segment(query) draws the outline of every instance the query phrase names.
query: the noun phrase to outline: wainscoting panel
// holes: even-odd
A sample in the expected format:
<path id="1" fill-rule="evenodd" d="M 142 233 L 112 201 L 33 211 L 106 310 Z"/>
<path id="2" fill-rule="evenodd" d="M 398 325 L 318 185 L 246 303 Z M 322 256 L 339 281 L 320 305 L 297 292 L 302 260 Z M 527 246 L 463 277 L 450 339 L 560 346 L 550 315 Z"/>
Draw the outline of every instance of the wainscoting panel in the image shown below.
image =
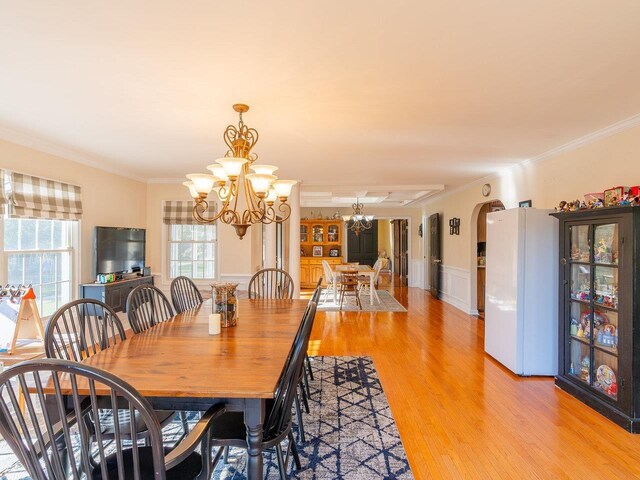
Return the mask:
<path id="1" fill-rule="evenodd" d="M 424 278 L 424 261 L 420 259 L 410 259 L 410 263 L 409 280 L 408 286 L 411 287 L 424 288 L 425 283 Z"/>
<path id="2" fill-rule="evenodd" d="M 440 295 L 442 300 L 450 304 L 468 314 L 472 314 L 470 307 L 470 294 L 469 290 L 470 280 L 470 275 L 469 270 L 443 265 L 442 264 L 441 269 L 442 274 Z"/>

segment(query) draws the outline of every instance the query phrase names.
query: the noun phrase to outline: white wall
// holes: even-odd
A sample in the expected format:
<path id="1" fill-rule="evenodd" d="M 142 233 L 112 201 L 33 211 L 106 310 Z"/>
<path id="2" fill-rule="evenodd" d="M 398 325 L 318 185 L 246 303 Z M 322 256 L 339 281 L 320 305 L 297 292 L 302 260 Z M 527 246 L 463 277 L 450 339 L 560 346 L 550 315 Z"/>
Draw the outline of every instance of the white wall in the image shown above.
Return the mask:
<path id="1" fill-rule="evenodd" d="M 531 199 L 535 208 L 553 209 L 561 200 L 583 199 L 584 193 L 599 192 L 617 185 L 640 185 L 640 126 L 636 126 L 565 151 L 537 162 L 526 162 L 491 178 L 450 194 L 445 193 L 426 203 L 423 210 L 425 216 L 440 212 L 442 228 L 442 298 L 467 312 L 472 312 L 471 297 L 471 278 L 475 273 L 475 237 L 477 206 L 490 200 L 500 199 L 507 208 L 517 207 L 519 201 Z M 454 217 L 461 218 L 460 235 L 448 235 L 448 220 Z M 491 183 L 492 191 L 490 197 L 482 197 L 481 190 L 483 183 Z"/>

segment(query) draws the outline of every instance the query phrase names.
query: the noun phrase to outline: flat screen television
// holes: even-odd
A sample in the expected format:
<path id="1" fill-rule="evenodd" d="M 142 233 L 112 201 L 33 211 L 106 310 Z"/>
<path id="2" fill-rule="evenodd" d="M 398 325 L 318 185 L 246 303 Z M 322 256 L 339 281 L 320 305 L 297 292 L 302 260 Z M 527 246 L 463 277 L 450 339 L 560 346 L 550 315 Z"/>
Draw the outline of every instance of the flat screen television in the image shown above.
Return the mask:
<path id="1" fill-rule="evenodd" d="M 110 227 L 97 226 L 95 229 L 95 274 L 120 273 L 127 273 L 141 270 L 145 265 L 145 253 L 146 233 L 145 229 Z"/>

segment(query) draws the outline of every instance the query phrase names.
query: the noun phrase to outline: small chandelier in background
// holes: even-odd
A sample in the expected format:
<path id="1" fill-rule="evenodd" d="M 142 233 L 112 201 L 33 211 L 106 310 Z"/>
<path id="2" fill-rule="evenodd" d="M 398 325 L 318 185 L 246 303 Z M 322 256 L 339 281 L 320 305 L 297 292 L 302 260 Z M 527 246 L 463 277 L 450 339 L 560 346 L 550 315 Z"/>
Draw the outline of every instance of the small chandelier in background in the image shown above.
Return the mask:
<path id="1" fill-rule="evenodd" d="M 363 204 L 359 202 L 359 198 L 356 198 L 356 202 L 352 206 L 354 213 L 350 216 L 345 214 L 342 218 L 345 223 L 346 228 L 354 232 L 356 236 L 360 235 L 361 231 L 370 229 L 373 225 L 372 220 L 373 222 L 374 216 L 372 215 L 365 215 L 362 213 L 363 209 Z"/>
<path id="2" fill-rule="evenodd" d="M 242 239 L 251 225 L 261 223 L 267 224 L 275 222 L 282 223 L 290 217 L 291 208 L 287 201 L 293 187 L 297 182 L 293 180 L 278 180 L 274 173 L 279 167 L 254 164 L 258 155 L 250 152 L 258 140 L 258 131 L 243 124 L 242 114 L 248 111 L 249 106 L 242 104 L 236 104 L 232 107 L 239 115 L 239 126 L 228 125 L 223 136 L 226 144 L 229 148 L 224 157 L 206 167 L 212 174 L 187 174 L 188 182 L 183 182 L 194 199 L 193 216 L 200 223 L 212 223 L 219 220 L 234 227 L 239 238 Z M 209 205 L 207 198 L 212 191 L 222 204 L 219 211 L 211 216 L 206 215 Z"/>

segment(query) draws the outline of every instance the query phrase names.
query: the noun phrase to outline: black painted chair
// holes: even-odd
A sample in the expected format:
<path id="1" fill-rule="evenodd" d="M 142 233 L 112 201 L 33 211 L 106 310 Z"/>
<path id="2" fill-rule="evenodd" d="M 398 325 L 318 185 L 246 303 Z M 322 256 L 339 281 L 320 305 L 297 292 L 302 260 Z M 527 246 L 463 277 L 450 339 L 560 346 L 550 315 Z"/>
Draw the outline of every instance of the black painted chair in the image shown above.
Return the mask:
<path id="1" fill-rule="evenodd" d="M 285 270 L 273 268 L 268 268 L 258 271 L 251 279 L 248 288 L 248 297 L 251 299 L 261 298 L 266 299 L 289 299 L 293 298 L 294 288 L 294 284 L 290 275 Z"/>
<path id="2" fill-rule="evenodd" d="M 274 400 L 268 401 L 263 428 L 263 450 L 275 449 L 278 466 L 281 480 L 287 479 L 286 472 L 290 454 L 292 454 L 297 468 L 301 468 L 300 460 L 291 428 L 291 418 L 293 402 L 297 394 L 297 386 L 302 374 L 304 366 L 304 356 L 307 349 L 317 305 L 313 302 L 310 302 L 302 321 L 278 384 Z M 246 430 L 242 412 L 226 412 L 214 419 L 211 425 L 212 446 L 225 447 L 234 447 L 247 449 Z M 215 456 L 214 466 L 219 460 L 224 448 L 220 448 Z M 285 439 L 289 439 L 285 453 L 281 444 Z"/>
<path id="3" fill-rule="evenodd" d="M 127 313 L 129 322 L 132 328 L 135 333 L 140 333 L 160 323 L 170 319 L 175 316 L 174 310 L 166 297 L 162 291 L 156 287 L 151 285 L 139 285 L 130 292 L 127 301 Z"/>
<path id="4" fill-rule="evenodd" d="M 119 318 L 113 309 L 100 301 L 91 299 L 81 299 L 66 304 L 57 310 L 52 316 L 47 326 L 45 334 L 45 353 L 48 358 L 68 360 L 80 362 L 126 339 L 125 331 Z M 113 438 L 115 434 L 114 418 L 109 413 L 100 411 L 102 428 L 100 435 L 105 438 Z M 160 425 L 164 427 L 172 422 L 177 412 L 172 411 L 158 410 L 155 415 Z M 120 418 L 118 427 L 123 438 L 130 434 L 129 418 Z M 98 434 L 95 429 L 96 421 L 90 415 L 86 420 L 91 432 L 90 440 L 94 442 Z M 135 419 L 138 421 L 137 436 L 128 438 L 148 439 L 148 433 L 139 423 L 140 419 Z M 179 412 L 184 432 L 188 433 L 188 425 L 185 412 Z"/>
<path id="5" fill-rule="evenodd" d="M 172 450 L 164 449 L 160 426 L 148 401 L 126 382 L 103 370 L 67 360 L 46 359 L 24 362 L 0 374 L 0 433 L 33 479 L 89 478 L 94 480 L 111 479 L 186 479 L 209 478 L 211 470 L 210 429 L 213 420 L 225 412 L 224 406 L 218 404 L 206 412 L 189 435 Z M 139 418 L 141 426 L 148 433 L 148 446 L 142 446 L 137 441 L 132 443 L 117 428 L 113 438 L 106 439 L 99 436 L 94 449 L 89 441 L 91 433 L 83 419 L 91 412 L 97 421 L 98 433 L 101 429 L 99 410 L 104 407 L 102 400 L 109 402 L 113 412 Z M 46 399 L 49 395 L 57 400 L 53 409 L 47 407 Z M 131 422 L 133 439 L 139 434 L 137 422 Z M 22 391 L 26 405 L 21 410 L 19 398 Z M 202 456 L 194 450 L 201 445 Z M 45 387 L 53 390 L 45 395 Z M 29 386 L 33 394 L 27 394 Z"/>
<path id="6" fill-rule="evenodd" d="M 190 278 L 184 276 L 180 276 L 173 279 L 171 283 L 170 290 L 172 302 L 177 314 L 193 308 L 203 303 L 203 298 L 198 288 Z"/>

